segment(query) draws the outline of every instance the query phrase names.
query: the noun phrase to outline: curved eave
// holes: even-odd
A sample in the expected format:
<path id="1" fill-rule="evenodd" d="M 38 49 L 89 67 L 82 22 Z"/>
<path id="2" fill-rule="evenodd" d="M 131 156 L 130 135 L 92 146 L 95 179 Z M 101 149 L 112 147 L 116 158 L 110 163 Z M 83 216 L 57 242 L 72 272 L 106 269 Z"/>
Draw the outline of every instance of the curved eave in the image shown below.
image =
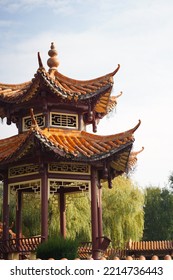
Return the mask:
<path id="1" fill-rule="evenodd" d="M 40 82 L 36 75 L 36 77 L 30 82 L 29 82 L 17 85 L 5 85 L 1 84 L 0 93 L 0 118 L 4 119 L 7 115 L 6 109 L 6 105 L 13 105 L 22 103 L 27 102 L 33 98 L 38 92 Z"/>
<path id="2" fill-rule="evenodd" d="M 76 101 L 80 101 L 89 99 L 97 96 L 98 95 L 104 94 L 111 91 L 113 84 L 113 74 L 115 71 L 99 78 L 84 81 L 76 80 L 69 78 L 56 71 L 54 74 L 55 78 L 50 75 L 49 73 L 45 72 L 40 72 L 41 75 L 46 85 L 55 94 L 62 97 L 63 99 L 67 99 L 71 100 L 72 99 Z"/>
<path id="3" fill-rule="evenodd" d="M 102 118 L 106 115 L 113 111 L 115 108 L 117 104 L 117 99 L 122 93 L 120 95 L 116 96 L 110 96 L 111 92 L 108 91 L 108 92 L 102 95 L 96 104 L 94 108 L 94 111 L 100 114 L 101 119 Z"/>
<path id="4" fill-rule="evenodd" d="M 25 83 L 15 85 L 13 84 L 0 84 L 0 101 L 4 102 L 5 103 L 15 103 L 21 100 L 22 97 L 27 94 L 31 87 L 33 83 L 34 82 L 30 81 Z"/>
<path id="5" fill-rule="evenodd" d="M 111 167 L 117 171 L 117 175 L 126 172 L 129 158 L 129 155 L 133 145 L 134 140 L 133 135 L 128 133 L 123 139 L 122 135 L 124 134 L 119 134 L 120 138 L 116 135 L 112 136 L 106 136 L 103 141 L 102 136 L 96 139 L 94 134 L 92 138 L 91 134 L 86 135 L 86 133 L 78 132 L 65 133 L 61 131 L 57 134 L 55 130 L 54 131 L 50 129 L 49 131 L 39 131 L 37 136 L 40 140 L 45 145 L 48 150 L 52 151 L 56 154 L 60 154 L 60 151 L 64 153 L 62 157 L 72 161 L 78 161 L 92 163 L 94 162 L 99 164 L 106 159 L 111 160 Z"/>
<path id="6" fill-rule="evenodd" d="M 89 99 L 90 99 L 107 91 L 111 91 L 110 90 L 112 87 L 112 83 L 108 83 L 100 87 L 93 87 L 93 89 L 87 89 L 87 91 L 85 90 L 84 92 L 84 88 L 81 87 L 80 91 L 78 86 L 78 89 L 72 85 L 70 85 L 70 87 L 71 89 L 66 89 L 68 88 L 64 86 L 63 87 L 61 83 L 56 81 L 56 82 L 49 77 L 47 73 L 42 73 L 42 76 L 44 80 L 45 84 L 51 92 L 55 94 L 57 96 L 63 99 L 66 99 L 70 101 L 72 100 L 76 102 L 79 101 L 83 101 Z M 89 84 L 88 87 L 89 88 Z"/>
<path id="7" fill-rule="evenodd" d="M 60 81 L 68 84 L 72 84 L 78 86 L 87 86 L 88 84 L 92 84 L 101 82 L 102 83 L 104 81 L 108 81 L 106 80 L 112 79 L 113 76 L 117 73 L 120 68 L 120 67 L 119 63 L 117 67 L 114 71 L 107 74 L 93 79 L 87 80 L 79 80 L 70 78 L 64 75 L 57 71 L 54 72 L 54 74 L 56 78 L 56 79 Z"/>
<path id="8" fill-rule="evenodd" d="M 46 143 L 48 140 L 51 149 L 57 150 L 56 149 L 64 151 L 67 157 L 72 157 L 77 160 L 78 159 L 84 159 L 90 161 L 108 157 L 112 155 L 123 148 L 130 146 L 134 140 L 133 134 L 135 130 L 136 130 L 140 123 L 139 123 L 133 128 L 125 132 L 113 135 L 103 136 L 96 135 L 83 131 L 72 131 L 56 129 L 49 129 L 39 130 L 37 137 L 42 141 Z"/>
<path id="9" fill-rule="evenodd" d="M 26 140 L 30 137 L 31 133 L 31 131 L 28 131 L 28 132 L 17 135 L 4 139 L 0 140 L 0 165 L 2 165 L 6 163 L 4 162 L 8 162 L 14 158 L 15 160 L 17 152 L 18 153 L 20 153 L 20 151 L 23 147 L 26 142 Z"/>
<path id="10" fill-rule="evenodd" d="M 81 131 L 81 135 L 86 137 L 87 138 L 91 138 L 97 141 L 104 141 L 105 138 L 107 142 L 108 141 L 113 141 L 117 140 L 126 139 L 128 137 L 132 137 L 135 131 L 137 130 L 141 123 L 141 120 L 139 120 L 137 124 L 132 128 L 124 132 L 118 133 L 119 134 L 106 135 L 104 136 L 92 134 L 84 131 Z"/>
<path id="11" fill-rule="evenodd" d="M 138 160 L 137 155 L 143 151 L 144 149 L 144 147 L 142 147 L 141 150 L 135 152 L 133 151 L 130 153 L 128 163 L 128 171 L 130 171 L 134 169 L 136 165 L 137 161 Z"/>
<path id="12" fill-rule="evenodd" d="M 130 152 L 132 148 L 132 144 L 130 145 L 127 146 L 129 147 L 126 147 L 120 151 L 122 152 L 117 155 L 119 156 L 117 156 L 112 160 L 110 164 L 111 168 L 113 168 L 117 172 L 121 174 L 123 173 L 127 173 L 128 169 L 128 164 Z M 115 176 L 117 175 L 116 173 Z"/>
<path id="13" fill-rule="evenodd" d="M 116 96 L 114 96 L 110 97 L 107 108 L 107 114 L 108 114 L 114 110 L 117 104 L 117 100 L 122 94 L 122 92 L 119 92 L 121 93 Z"/>
<path id="14" fill-rule="evenodd" d="M 43 137 L 38 137 L 39 132 L 38 134 L 39 129 L 30 130 L 29 131 L 6 139 L 0 140 L 0 163 L 1 169 L 7 164 L 11 163 L 16 162 L 24 157 L 28 154 L 29 154 L 31 150 L 35 145 L 35 140 L 33 139 L 38 139 L 40 143 L 41 144 L 46 148 L 47 148 L 57 154 L 65 157 L 65 152 L 61 149 L 60 148 L 58 152 L 58 147 L 55 148 L 53 144 L 47 139 Z"/>
<path id="15" fill-rule="evenodd" d="M 55 77 L 46 72 L 44 68 L 40 67 L 37 71 L 34 78 L 30 81 L 25 83 L 14 85 L 16 84 L 0 84 L 0 117 L 4 118 L 6 115 L 4 108 L 4 104 L 18 104 L 22 103 L 27 102 L 33 98 L 38 92 L 41 85 L 43 84 L 52 92 L 57 96 L 63 99 L 71 100 L 78 101 L 83 101 L 94 98 L 95 100 L 98 99 L 97 103 L 94 109 L 97 113 L 101 113 L 106 114 L 108 110 L 109 104 L 110 94 L 112 89 L 113 83 L 113 77 L 119 69 L 119 64 L 116 70 L 110 73 L 95 79 L 88 80 L 82 81 L 69 78 L 63 75 L 57 71 L 54 72 Z"/>
<path id="16" fill-rule="evenodd" d="M 4 164 L 2 163 L 13 160 L 15 161 L 23 157 L 29 151 L 31 147 L 35 145 L 34 139 L 36 138 L 47 151 L 51 151 L 60 156 L 64 158 L 70 158 L 74 160 L 95 161 L 110 157 L 118 153 L 123 150 L 130 151 L 134 140 L 133 134 L 140 124 L 140 121 L 135 127 L 122 133 L 112 135 L 104 136 L 95 135 L 84 131 L 70 131 L 68 130 L 47 128 L 42 130 L 37 126 L 33 125 L 29 131 L 25 133 L 20 134 L 7 139 L 0 140 L 0 164 Z"/>
<path id="17" fill-rule="evenodd" d="M 128 143 L 119 145 L 119 147 L 113 148 L 109 151 L 100 153 L 101 154 L 96 154 L 88 158 L 81 156 L 81 160 L 83 159 L 84 161 L 91 162 L 96 162 L 100 164 L 102 162 L 106 159 L 111 159 L 110 162 L 110 166 L 117 171 L 124 172 L 126 171 L 128 162 L 129 155 L 132 148 L 133 142 L 134 141 L 129 141 Z"/>

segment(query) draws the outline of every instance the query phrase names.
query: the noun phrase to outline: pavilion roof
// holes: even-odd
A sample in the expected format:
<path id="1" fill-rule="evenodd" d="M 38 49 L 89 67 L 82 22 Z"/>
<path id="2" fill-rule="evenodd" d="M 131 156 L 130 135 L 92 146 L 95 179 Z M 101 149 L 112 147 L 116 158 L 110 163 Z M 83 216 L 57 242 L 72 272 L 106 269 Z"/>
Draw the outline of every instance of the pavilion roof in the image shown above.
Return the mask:
<path id="1" fill-rule="evenodd" d="M 62 100 L 66 102 L 74 103 L 83 104 L 87 102 L 92 103 L 93 101 L 93 110 L 97 113 L 99 113 L 103 116 L 107 114 L 114 109 L 117 103 L 117 97 L 113 96 L 111 98 L 111 92 L 113 85 L 113 76 L 116 74 L 120 67 L 120 65 L 112 72 L 100 77 L 94 79 L 88 80 L 78 80 L 72 79 L 60 73 L 57 68 L 57 64 L 55 62 L 56 58 L 50 57 L 48 61 L 51 59 L 53 60 L 51 68 L 47 72 L 44 68 L 39 54 L 38 53 L 39 67 L 33 79 L 30 81 L 20 84 L 6 84 L 0 83 L 0 117 L 2 118 L 6 117 L 5 107 L 14 104 L 21 104 L 30 102 L 39 92 L 43 90 L 47 92 L 52 93 L 55 99 L 55 103 L 57 98 Z M 52 51 L 56 52 L 54 45 Z"/>
<path id="2" fill-rule="evenodd" d="M 132 146 L 134 139 L 133 134 L 140 124 L 140 120 L 139 123 L 133 128 L 125 132 L 106 136 L 95 135 L 84 131 L 56 129 L 50 128 L 40 129 L 37 124 L 33 125 L 29 131 L 13 136 L 9 138 L 0 140 L 0 165 L 2 166 L 6 163 L 18 161 L 19 160 L 26 155 L 35 144 L 35 139 L 37 139 L 43 148 L 48 152 L 52 152 L 56 155 L 61 157 L 65 160 L 80 161 L 88 162 L 99 161 L 106 158 L 113 156 L 112 164 L 112 168 L 113 168 L 121 172 L 125 172 L 127 167 L 129 156 Z"/>

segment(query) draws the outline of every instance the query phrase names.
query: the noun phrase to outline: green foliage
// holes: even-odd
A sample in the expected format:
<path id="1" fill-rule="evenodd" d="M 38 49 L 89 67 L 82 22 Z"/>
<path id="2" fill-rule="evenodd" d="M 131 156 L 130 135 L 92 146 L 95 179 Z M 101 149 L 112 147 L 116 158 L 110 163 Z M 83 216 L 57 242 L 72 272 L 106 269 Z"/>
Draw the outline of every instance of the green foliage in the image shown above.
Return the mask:
<path id="1" fill-rule="evenodd" d="M 105 183 L 103 187 L 103 230 L 104 234 L 111 238 L 113 246 L 120 247 L 131 238 L 133 240 L 137 240 L 141 239 L 143 230 L 143 205 L 144 201 L 142 192 L 133 184 L 131 180 L 120 176 L 113 181 L 113 187 L 110 191 Z M 88 194 L 71 194 L 66 196 L 66 216 L 67 238 L 72 238 L 81 241 L 91 241 L 91 206 Z M 23 199 L 23 209 L 22 213 L 23 233 L 26 236 L 30 236 L 40 234 L 40 200 L 35 198 L 35 194 L 24 194 Z M 49 203 L 49 237 L 60 235 L 59 222 L 59 201 L 58 196 L 50 196 Z M 11 196 L 10 205 L 10 216 L 12 221 L 15 221 L 15 197 Z"/>
<path id="2" fill-rule="evenodd" d="M 113 188 L 110 190 L 108 189 L 107 184 L 104 184 L 103 191 L 103 214 L 104 234 L 110 237 L 112 241 L 112 246 L 122 248 L 125 243 L 131 239 L 137 241 L 141 239 L 143 235 L 144 219 L 144 214 L 143 210 L 144 198 L 143 192 L 136 186 L 135 186 L 131 180 L 122 176 L 118 176 L 113 182 Z"/>
<path id="3" fill-rule="evenodd" d="M 23 235 L 27 237 L 35 235 L 40 234 L 40 199 L 36 199 L 34 194 L 30 193 L 32 194 L 23 194 L 22 219 L 22 223 Z M 16 195 L 11 194 L 10 197 L 9 219 L 9 225 L 10 225 L 15 221 L 16 211 Z M 2 221 L 2 213 L 3 197 L 2 199 L 3 189 L 1 184 L 0 186 L 0 221 Z M 15 232 L 15 227 L 14 225 L 13 231 Z"/>
<path id="4" fill-rule="evenodd" d="M 66 195 L 66 211 L 67 237 L 70 237 L 74 239 L 77 238 L 82 241 L 91 239 L 90 222 L 90 202 L 88 196 L 88 194 L 84 195 L 77 194 Z M 40 222 L 41 216 L 40 201 L 40 197 L 36 197 L 36 194 L 30 193 L 28 194 L 23 194 L 22 203 L 22 223 L 23 235 L 27 237 L 40 234 Z M 59 211 L 59 200 L 57 195 L 53 197 L 50 195 L 48 212 L 49 220 L 49 237 L 60 234 Z M 10 224 L 15 221 L 16 209 L 16 196 L 11 194 L 10 199 Z M 1 217 L 0 222 L 2 219 L 2 197 L 3 189 L 1 184 L 0 186 L 0 213 Z M 15 227 L 13 230 L 15 231 Z"/>
<path id="5" fill-rule="evenodd" d="M 90 240 L 91 231 L 90 226 L 90 202 L 88 198 L 88 194 L 84 195 L 85 194 L 69 194 L 71 195 L 66 195 L 66 221 L 67 237 L 80 240 L 81 241 Z M 49 236 L 56 235 L 60 234 L 59 217 L 59 206 L 58 195 L 56 199 L 56 197 L 52 198 L 50 198 L 49 203 Z"/>
<path id="6" fill-rule="evenodd" d="M 52 237 L 47 241 L 40 244 L 37 249 L 37 258 L 41 258 L 41 259 L 45 260 L 49 258 L 53 258 L 57 260 L 61 259 L 62 258 L 66 258 L 70 260 L 72 260 L 77 257 L 78 246 L 78 242 L 75 240 L 68 238 L 65 239 L 60 236 L 56 236 L 58 237 Z"/>
<path id="7" fill-rule="evenodd" d="M 169 185 L 172 191 L 173 191 L 173 172 L 172 172 L 169 177 L 168 182 Z"/>
<path id="8" fill-rule="evenodd" d="M 173 234 L 173 194 L 170 190 L 165 188 L 161 189 L 157 187 L 150 187 L 146 189 L 145 196 L 145 209 L 144 230 L 144 235 L 143 239 L 146 240 L 172 240 Z"/>
<path id="9" fill-rule="evenodd" d="M 67 208 L 66 212 L 67 218 L 67 237 L 76 238 L 81 241 L 87 241 L 91 240 L 91 222 L 90 203 L 89 199 L 88 194 L 84 195 L 85 194 L 79 195 L 77 198 L 75 195 L 71 194 L 72 195 L 67 196 Z"/>
<path id="10" fill-rule="evenodd" d="M 37 235 L 41 234 L 40 233 L 40 222 L 41 218 L 40 207 L 40 196 L 38 197 L 37 198 L 35 193 L 31 193 L 29 194 L 23 194 L 23 198 L 22 215 L 22 223 L 23 235 L 27 237 Z"/>

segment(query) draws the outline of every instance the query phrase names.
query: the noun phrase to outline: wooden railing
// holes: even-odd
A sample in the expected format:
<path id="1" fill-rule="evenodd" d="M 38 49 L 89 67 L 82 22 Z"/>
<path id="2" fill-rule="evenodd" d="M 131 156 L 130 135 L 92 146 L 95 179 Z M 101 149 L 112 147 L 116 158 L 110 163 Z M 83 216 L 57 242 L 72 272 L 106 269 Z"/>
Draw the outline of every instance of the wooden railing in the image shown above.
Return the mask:
<path id="1" fill-rule="evenodd" d="M 35 237 L 25 238 L 19 238 L 4 240 L 0 240 L 0 252 L 1 254 L 12 253 L 19 252 L 17 253 L 30 252 L 34 252 L 38 246 L 43 240 L 44 239 L 40 236 L 33 236 Z"/>
<path id="2" fill-rule="evenodd" d="M 78 249 L 78 254 L 81 259 L 87 259 L 92 253 L 92 242 L 81 242 Z"/>
<path id="3" fill-rule="evenodd" d="M 92 242 L 82 242 L 82 244 L 81 242 L 78 250 L 78 254 L 81 259 L 86 259 L 91 256 L 92 252 Z M 104 236 L 97 238 L 99 242 L 99 245 L 97 251 L 101 253 L 105 253 L 111 241 L 108 237 Z"/>

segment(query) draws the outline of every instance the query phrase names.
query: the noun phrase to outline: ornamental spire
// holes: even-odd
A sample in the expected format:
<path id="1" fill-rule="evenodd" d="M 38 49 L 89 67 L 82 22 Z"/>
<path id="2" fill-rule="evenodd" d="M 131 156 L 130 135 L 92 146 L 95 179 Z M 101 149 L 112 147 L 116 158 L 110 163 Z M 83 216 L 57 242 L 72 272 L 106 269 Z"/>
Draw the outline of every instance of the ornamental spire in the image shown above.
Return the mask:
<path id="1" fill-rule="evenodd" d="M 58 65 L 59 67 L 59 62 L 57 57 L 58 53 L 53 42 L 51 44 L 50 50 L 48 51 L 48 55 L 51 57 L 47 60 L 47 64 L 49 67 L 49 71 L 51 74 L 52 70 L 57 70 Z"/>

